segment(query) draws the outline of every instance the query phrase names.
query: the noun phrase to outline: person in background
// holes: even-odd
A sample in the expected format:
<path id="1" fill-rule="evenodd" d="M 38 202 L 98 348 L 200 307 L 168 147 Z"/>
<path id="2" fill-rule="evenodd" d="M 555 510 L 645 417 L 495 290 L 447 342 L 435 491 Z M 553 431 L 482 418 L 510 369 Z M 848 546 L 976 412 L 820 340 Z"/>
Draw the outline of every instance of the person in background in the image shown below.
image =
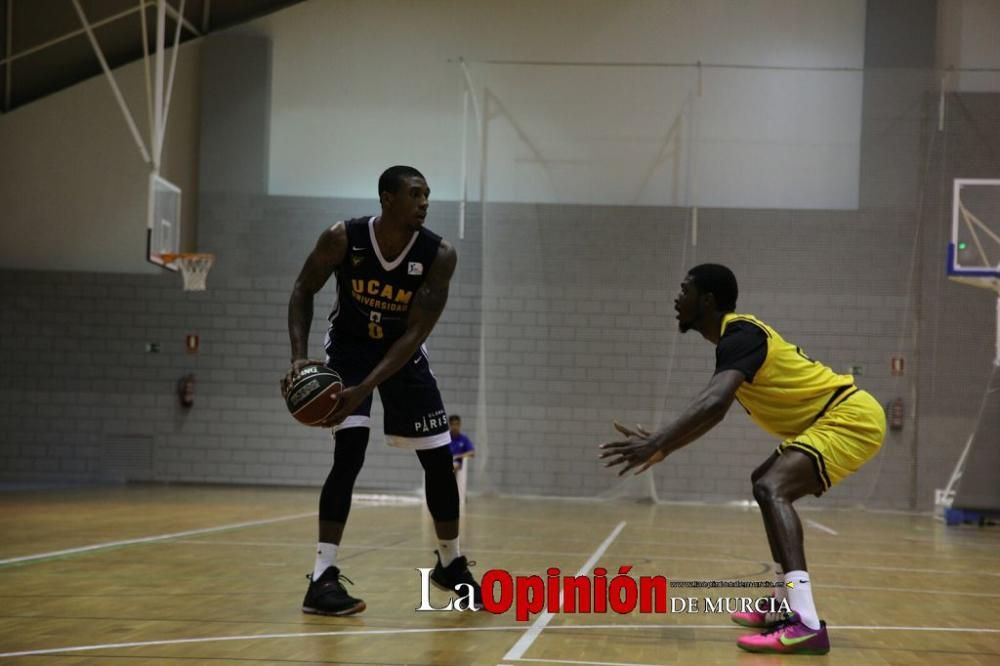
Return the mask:
<path id="1" fill-rule="evenodd" d="M 460 416 L 452 413 L 449 417 L 449 429 L 451 438 L 450 451 L 453 458 L 453 465 L 459 490 L 460 504 L 465 504 L 468 470 L 468 466 L 464 464 L 464 459 L 475 457 L 475 449 L 471 440 L 461 432 L 462 421 Z"/>
<path id="2" fill-rule="evenodd" d="M 466 458 L 471 458 L 475 456 L 475 449 L 471 440 L 461 432 L 462 422 L 461 417 L 456 414 L 449 415 L 449 428 L 451 439 L 450 448 L 456 473 L 463 468 L 463 460 Z"/>

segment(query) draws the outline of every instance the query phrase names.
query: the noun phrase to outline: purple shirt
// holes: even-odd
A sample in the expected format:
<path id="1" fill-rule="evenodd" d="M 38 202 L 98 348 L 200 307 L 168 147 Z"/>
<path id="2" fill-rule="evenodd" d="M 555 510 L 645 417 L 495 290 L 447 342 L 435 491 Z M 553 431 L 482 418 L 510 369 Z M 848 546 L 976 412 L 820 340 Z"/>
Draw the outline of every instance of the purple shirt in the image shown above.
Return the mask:
<path id="1" fill-rule="evenodd" d="M 474 446 L 470 439 L 463 434 L 459 434 L 457 437 L 453 437 L 450 443 L 450 451 L 453 456 L 457 456 L 461 454 L 472 452 L 474 451 Z M 461 466 L 462 461 L 460 459 L 455 461 Z"/>

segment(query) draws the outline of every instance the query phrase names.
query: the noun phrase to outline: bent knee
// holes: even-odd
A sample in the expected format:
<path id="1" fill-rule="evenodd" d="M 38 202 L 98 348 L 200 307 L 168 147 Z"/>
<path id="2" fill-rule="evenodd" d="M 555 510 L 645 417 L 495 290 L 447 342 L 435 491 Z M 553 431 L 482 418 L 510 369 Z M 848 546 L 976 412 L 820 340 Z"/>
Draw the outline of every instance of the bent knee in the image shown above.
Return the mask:
<path id="1" fill-rule="evenodd" d="M 764 503 L 771 503 L 781 501 L 788 501 L 790 494 L 787 488 L 776 479 L 772 477 L 764 476 L 753 482 L 753 495 L 759 504 Z"/>
<path id="2" fill-rule="evenodd" d="M 760 479 L 769 471 L 781 455 L 777 452 L 773 452 L 765 461 L 753 470 L 750 478 L 752 484 L 756 484 L 759 479 Z"/>
<path id="3" fill-rule="evenodd" d="M 770 502 L 773 498 L 773 489 L 771 485 L 759 478 L 754 480 L 753 479 L 752 488 L 754 497 L 759 504 Z"/>

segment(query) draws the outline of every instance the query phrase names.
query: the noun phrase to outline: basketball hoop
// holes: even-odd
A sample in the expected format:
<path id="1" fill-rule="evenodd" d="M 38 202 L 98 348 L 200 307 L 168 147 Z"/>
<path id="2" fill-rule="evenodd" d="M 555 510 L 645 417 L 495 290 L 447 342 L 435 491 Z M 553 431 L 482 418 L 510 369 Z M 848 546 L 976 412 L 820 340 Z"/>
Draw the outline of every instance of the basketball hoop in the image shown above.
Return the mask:
<path id="1" fill-rule="evenodd" d="M 183 290 L 188 291 L 206 291 L 206 281 L 207 275 L 213 264 L 215 256 L 210 253 L 179 253 L 177 254 L 163 254 L 162 257 L 166 264 L 177 266 L 182 274 L 183 280 Z"/>

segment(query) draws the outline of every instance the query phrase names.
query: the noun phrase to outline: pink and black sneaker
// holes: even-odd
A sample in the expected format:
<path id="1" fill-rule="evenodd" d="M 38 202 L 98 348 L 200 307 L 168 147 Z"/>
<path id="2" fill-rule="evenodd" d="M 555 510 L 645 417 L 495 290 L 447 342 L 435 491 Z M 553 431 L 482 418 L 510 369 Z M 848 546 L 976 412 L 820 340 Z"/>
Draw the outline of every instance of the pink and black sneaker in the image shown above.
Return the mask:
<path id="1" fill-rule="evenodd" d="M 749 611 L 738 611 L 731 613 L 730 617 L 733 622 L 744 627 L 758 629 L 766 629 L 775 626 L 786 619 L 787 615 L 783 612 L 768 612 L 764 613 L 754 610 Z"/>
<path id="2" fill-rule="evenodd" d="M 749 652 L 760 653 L 795 654 L 807 654 L 820 655 L 828 653 L 830 649 L 830 644 L 825 622 L 821 621 L 820 629 L 812 629 L 800 621 L 798 614 L 793 612 L 784 621 L 762 633 L 741 637 L 738 641 L 738 647 Z"/>

